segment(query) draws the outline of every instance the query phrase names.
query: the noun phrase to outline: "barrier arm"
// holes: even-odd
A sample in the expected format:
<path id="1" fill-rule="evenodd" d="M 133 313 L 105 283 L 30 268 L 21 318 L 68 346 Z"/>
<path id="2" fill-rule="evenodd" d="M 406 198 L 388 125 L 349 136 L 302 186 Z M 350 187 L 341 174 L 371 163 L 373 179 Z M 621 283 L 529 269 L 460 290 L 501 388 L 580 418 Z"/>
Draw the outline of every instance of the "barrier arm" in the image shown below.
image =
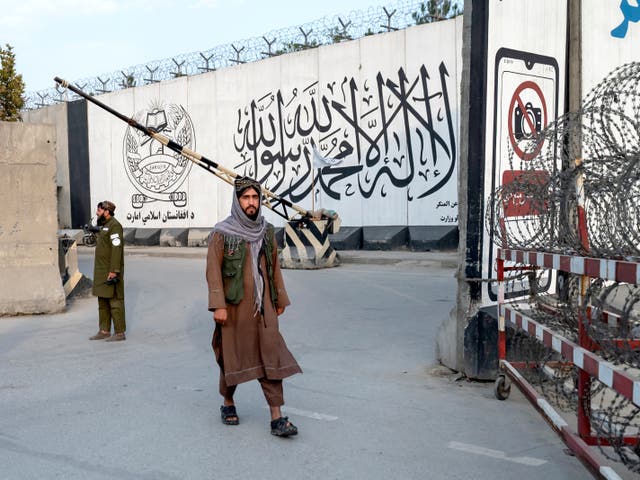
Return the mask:
<path id="1" fill-rule="evenodd" d="M 56 76 L 53 80 L 60 85 L 115 116 L 129 125 L 161 143 L 168 148 L 184 156 L 194 163 L 227 183 L 233 185 L 234 179 L 239 176 L 234 172 L 196 152 L 183 146 L 154 130 L 141 124 L 134 119 L 126 116 L 105 104 L 66 81 Z M 261 187 L 264 205 L 288 221 L 294 220 L 298 214 L 304 219 L 312 219 L 317 216 L 324 217 L 324 212 L 316 213 L 308 211 L 277 195 L 265 188 Z"/>

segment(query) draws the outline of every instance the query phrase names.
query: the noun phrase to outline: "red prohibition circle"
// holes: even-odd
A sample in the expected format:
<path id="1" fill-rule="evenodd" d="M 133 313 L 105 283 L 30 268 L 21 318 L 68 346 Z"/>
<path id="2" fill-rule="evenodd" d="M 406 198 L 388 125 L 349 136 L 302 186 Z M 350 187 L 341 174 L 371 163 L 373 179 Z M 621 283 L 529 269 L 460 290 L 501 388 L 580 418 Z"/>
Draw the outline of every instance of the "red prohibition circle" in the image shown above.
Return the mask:
<path id="1" fill-rule="evenodd" d="M 509 139 L 516 154 L 523 160 L 527 161 L 533 159 L 540 151 L 544 142 L 543 138 L 538 139 L 538 141 L 534 149 L 530 152 L 523 151 L 519 146 L 515 138 L 513 130 L 513 114 L 516 103 L 518 104 L 528 120 L 529 117 L 526 114 L 525 106 L 520 98 L 520 93 L 525 89 L 529 88 L 535 91 L 539 97 L 542 104 L 543 114 L 543 119 L 542 128 L 547 127 L 547 108 L 543 93 L 539 86 L 534 81 L 526 81 L 518 86 L 514 93 L 510 104 L 508 116 L 508 127 Z M 535 132 L 534 128 L 531 130 Z"/>

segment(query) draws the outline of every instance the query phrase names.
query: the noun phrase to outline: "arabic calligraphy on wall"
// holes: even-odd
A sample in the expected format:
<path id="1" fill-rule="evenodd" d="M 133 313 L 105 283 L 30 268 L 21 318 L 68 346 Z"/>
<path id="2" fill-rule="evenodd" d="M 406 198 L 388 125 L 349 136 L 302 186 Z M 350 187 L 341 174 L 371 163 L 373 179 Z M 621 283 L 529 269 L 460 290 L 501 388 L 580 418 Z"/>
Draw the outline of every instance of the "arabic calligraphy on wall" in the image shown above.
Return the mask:
<path id="1" fill-rule="evenodd" d="M 187 209 L 164 210 L 162 209 L 152 210 L 139 209 L 127 212 L 126 217 L 127 222 L 133 223 L 140 222 L 145 226 L 147 222 L 160 221 L 163 223 L 180 221 L 193 220 L 196 216 L 194 212 Z"/>
<path id="2" fill-rule="evenodd" d="M 375 78 L 364 80 L 361 85 L 351 76 L 322 85 L 318 81 L 290 90 L 269 91 L 237 110 L 237 119 L 233 136 L 234 148 L 241 160 L 233 167 L 237 172 L 255 177 L 269 189 L 294 202 L 306 199 L 314 188 L 316 197 L 320 193 L 336 200 L 359 195 L 364 200 L 374 196 L 385 197 L 391 189 L 405 189 L 408 202 L 429 196 L 451 181 L 457 159 L 455 127 L 452 110 L 457 104 L 455 88 L 448 90 L 452 80 L 443 61 L 436 70 L 430 73 L 423 64 L 415 77 L 410 78 L 402 67 L 393 77 L 385 77 L 379 71 Z"/>

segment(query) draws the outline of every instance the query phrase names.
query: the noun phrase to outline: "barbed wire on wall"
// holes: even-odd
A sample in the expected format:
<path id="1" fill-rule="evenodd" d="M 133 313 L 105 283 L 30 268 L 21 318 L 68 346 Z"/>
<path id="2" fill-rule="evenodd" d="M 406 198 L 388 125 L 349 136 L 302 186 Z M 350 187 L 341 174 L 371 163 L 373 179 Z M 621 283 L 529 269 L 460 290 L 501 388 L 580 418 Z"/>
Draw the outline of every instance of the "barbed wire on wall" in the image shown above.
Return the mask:
<path id="1" fill-rule="evenodd" d="M 240 64 L 252 62 L 287 53 L 355 39 L 370 35 L 400 30 L 416 24 L 425 20 L 424 9 L 425 2 L 413 0 L 401 0 L 394 3 L 351 12 L 346 15 L 328 16 L 318 20 L 297 26 L 278 29 L 257 37 L 216 46 L 208 50 L 178 55 L 161 60 L 153 61 L 88 78 L 72 81 L 78 88 L 92 95 L 99 95 L 113 91 L 156 83 L 181 77 L 201 74 Z M 75 100 L 80 97 L 59 86 L 26 94 L 25 110 L 35 109 L 61 102 Z M 426 18 L 426 21 L 437 21 L 443 18 Z"/>

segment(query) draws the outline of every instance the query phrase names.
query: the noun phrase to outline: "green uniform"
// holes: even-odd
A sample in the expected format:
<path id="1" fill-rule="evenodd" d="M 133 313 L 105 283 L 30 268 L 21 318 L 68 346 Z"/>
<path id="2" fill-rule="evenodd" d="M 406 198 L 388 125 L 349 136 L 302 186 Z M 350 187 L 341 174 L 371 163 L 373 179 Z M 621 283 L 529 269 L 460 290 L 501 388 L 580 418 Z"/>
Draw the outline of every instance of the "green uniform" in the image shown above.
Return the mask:
<path id="1" fill-rule="evenodd" d="M 124 301 L 124 242 L 122 225 L 112 216 L 106 223 L 100 226 L 100 231 L 96 234 L 97 238 L 94 265 L 93 294 L 98 297 L 99 305 L 99 317 L 100 329 L 104 331 L 111 331 L 111 322 L 112 318 L 115 333 L 124 333 L 126 329 Z M 106 283 L 109 272 L 114 272 L 118 274 L 119 282 L 113 286 Z"/>

